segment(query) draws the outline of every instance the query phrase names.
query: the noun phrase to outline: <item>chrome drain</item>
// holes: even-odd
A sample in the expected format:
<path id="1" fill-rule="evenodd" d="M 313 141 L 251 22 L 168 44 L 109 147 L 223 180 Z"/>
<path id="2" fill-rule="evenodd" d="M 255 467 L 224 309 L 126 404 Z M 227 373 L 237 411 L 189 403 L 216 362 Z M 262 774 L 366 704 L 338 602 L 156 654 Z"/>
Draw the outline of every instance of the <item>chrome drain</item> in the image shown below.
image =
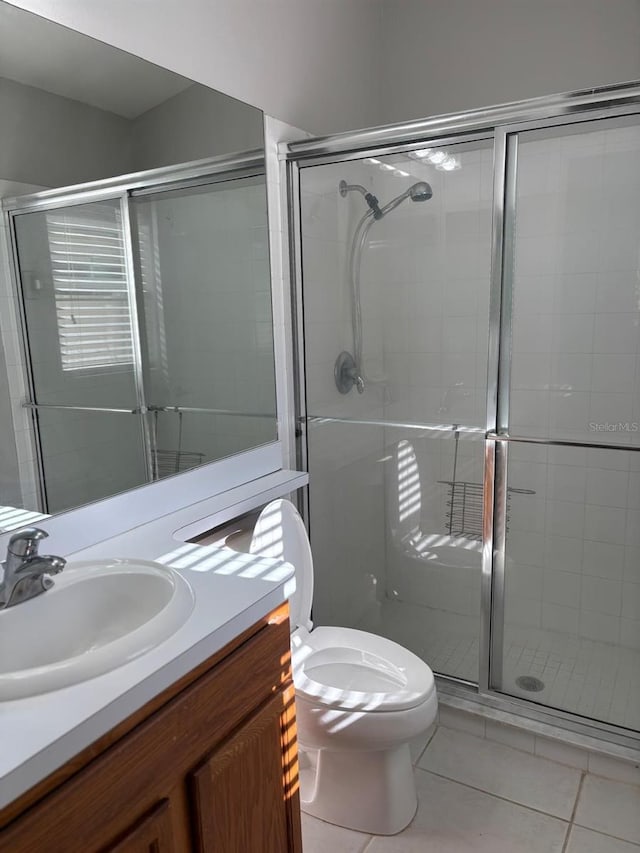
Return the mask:
<path id="1" fill-rule="evenodd" d="M 534 676 L 523 675 L 516 678 L 515 683 L 522 690 L 530 692 L 541 692 L 545 687 L 544 682 Z"/>

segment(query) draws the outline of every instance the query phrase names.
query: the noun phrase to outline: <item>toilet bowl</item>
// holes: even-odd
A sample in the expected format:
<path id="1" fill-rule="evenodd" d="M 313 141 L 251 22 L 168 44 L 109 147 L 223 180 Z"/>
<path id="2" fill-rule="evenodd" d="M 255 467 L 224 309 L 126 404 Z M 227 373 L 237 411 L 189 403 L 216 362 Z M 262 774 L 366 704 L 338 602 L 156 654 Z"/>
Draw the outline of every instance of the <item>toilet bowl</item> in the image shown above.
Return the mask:
<path id="1" fill-rule="evenodd" d="M 370 633 L 344 627 L 313 627 L 310 619 L 313 590 L 313 562 L 305 527 L 295 507 L 288 500 L 275 500 L 262 510 L 251 540 L 250 553 L 284 559 L 295 567 L 296 589 L 290 600 L 292 662 L 301 764 L 301 810 L 331 823 L 371 834 L 392 835 L 404 829 L 413 818 L 418 804 L 408 741 L 425 732 L 436 719 L 437 701 L 433 672 L 421 659 L 393 641 Z"/>

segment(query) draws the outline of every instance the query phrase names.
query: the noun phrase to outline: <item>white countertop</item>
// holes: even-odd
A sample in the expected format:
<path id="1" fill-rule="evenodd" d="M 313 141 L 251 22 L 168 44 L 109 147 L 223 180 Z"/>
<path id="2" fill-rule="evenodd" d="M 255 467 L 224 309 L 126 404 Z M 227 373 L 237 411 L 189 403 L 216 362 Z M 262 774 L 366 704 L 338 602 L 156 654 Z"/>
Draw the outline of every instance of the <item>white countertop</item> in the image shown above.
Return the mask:
<path id="1" fill-rule="evenodd" d="M 110 672 L 84 682 L 35 697 L 0 702 L 0 730 L 3 734 L 0 749 L 0 809 L 21 795 L 243 632 L 288 598 L 293 589 L 293 569 L 289 564 L 239 553 L 213 545 L 201 546 L 180 541 L 186 530 L 192 537 L 199 524 L 202 532 L 277 496 L 305 484 L 306 475 L 291 476 L 295 472 L 279 472 L 172 513 L 66 557 L 69 561 L 121 557 L 154 560 L 172 567 L 184 577 L 194 592 L 195 606 L 188 620 L 170 638 L 138 658 Z M 16 606 L 28 608 L 29 602 Z"/>

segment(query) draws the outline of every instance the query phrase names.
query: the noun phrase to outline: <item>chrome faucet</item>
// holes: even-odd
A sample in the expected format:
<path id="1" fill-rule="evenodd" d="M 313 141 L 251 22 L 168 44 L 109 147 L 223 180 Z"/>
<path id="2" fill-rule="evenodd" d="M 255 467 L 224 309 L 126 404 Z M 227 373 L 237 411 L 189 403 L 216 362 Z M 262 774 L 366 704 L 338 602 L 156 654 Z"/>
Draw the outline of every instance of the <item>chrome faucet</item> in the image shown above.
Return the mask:
<path id="1" fill-rule="evenodd" d="M 43 593 L 54 584 L 50 576 L 61 572 L 66 563 L 65 559 L 55 556 L 43 556 L 38 553 L 39 541 L 49 536 L 46 531 L 36 528 L 26 528 L 13 535 L 9 541 L 6 559 L 3 565 L 4 573 L 0 588 L 0 609 L 10 607 Z"/>

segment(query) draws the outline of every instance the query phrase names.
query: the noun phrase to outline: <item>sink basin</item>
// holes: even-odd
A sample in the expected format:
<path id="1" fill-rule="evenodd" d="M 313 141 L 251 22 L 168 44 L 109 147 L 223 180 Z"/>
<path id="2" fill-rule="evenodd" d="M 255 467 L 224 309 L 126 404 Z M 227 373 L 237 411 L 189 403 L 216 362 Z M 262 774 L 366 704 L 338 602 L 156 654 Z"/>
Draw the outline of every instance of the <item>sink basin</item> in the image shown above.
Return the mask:
<path id="1" fill-rule="evenodd" d="M 194 601 L 190 586 L 179 574 L 160 564 L 141 560 L 111 560 L 70 562 L 56 578 L 53 587 L 38 597 L 0 612 L 0 700 L 15 699 L 39 694 L 77 683 L 119 667 L 153 648 L 171 636 L 186 620 L 193 609 Z"/>

